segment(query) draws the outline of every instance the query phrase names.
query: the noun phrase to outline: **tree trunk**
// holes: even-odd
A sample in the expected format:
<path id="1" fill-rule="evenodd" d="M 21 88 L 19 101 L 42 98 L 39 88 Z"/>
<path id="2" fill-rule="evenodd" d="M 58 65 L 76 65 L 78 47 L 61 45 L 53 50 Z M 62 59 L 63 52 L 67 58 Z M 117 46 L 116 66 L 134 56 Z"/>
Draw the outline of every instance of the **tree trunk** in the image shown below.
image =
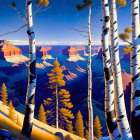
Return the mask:
<path id="1" fill-rule="evenodd" d="M 26 0 L 26 18 L 27 28 L 27 32 L 29 40 L 29 68 L 28 85 L 26 97 L 25 112 L 25 116 L 22 131 L 23 135 L 24 134 L 28 137 L 30 137 L 32 129 L 34 115 L 35 101 L 35 97 L 36 81 L 36 55 L 35 40 L 35 36 L 33 28 L 32 10 L 32 0 Z"/>
<path id="2" fill-rule="evenodd" d="M 132 133 L 134 140 L 139 140 L 140 138 L 140 42 L 139 19 L 139 0 L 132 0 L 132 18 L 132 31 L 133 29 L 132 36 L 132 45 L 133 43 L 132 50 L 132 59 L 131 57 L 132 63 L 132 81 L 131 86 L 132 84 L 131 93 L 131 121 Z"/>
<path id="3" fill-rule="evenodd" d="M 111 3 L 111 36 L 111 40 L 112 62 L 113 71 L 115 92 L 115 102 L 116 116 L 118 124 L 119 129 L 123 140 L 131 139 L 132 138 L 132 134 L 131 133 L 129 124 L 126 112 L 124 97 L 123 87 L 122 82 L 121 68 L 120 64 L 119 53 L 118 34 L 117 16 L 116 5 L 116 0 L 113 0 Z"/>
<path id="4" fill-rule="evenodd" d="M 89 10 L 88 25 L 88 39 L 89 37 L 88 44 L 88 67 L 87 65 L 88 71 L 88 105 L 89 119 L 89 140 L 93 140 L 94 139 L 93 126 L 93 115 L 92 100 L 92 77 L 91 62 L 91 39 L 90 24 L 91 12 L 91 8 L 89 5 Z"/>
<path id="5" fill-rule="evenodd" d="M 57 84 L 56 87 L 56 129 L 58 129 L 58 97 Z"/>
<path id="6" fill-rule="evenodd" d="M 114 84 L 112 71 L 111 64 L 109 48 L 108 42 L 109 38 L 110 19 L 109 14 L 109 9 L 108 0 L 101 0 L 102 8 L 103 12 L 102 27 L 102 38 L 101 36 L 102 47 L 103 65 L 104 70 L 105 84 L 105 110 L 106 122 L 109 134 L 111 140 L 116 140 L 116 139 L 120 140 L 121 138 L 121 136 L 117 125 L 115 113 L 114 102 Z"/>

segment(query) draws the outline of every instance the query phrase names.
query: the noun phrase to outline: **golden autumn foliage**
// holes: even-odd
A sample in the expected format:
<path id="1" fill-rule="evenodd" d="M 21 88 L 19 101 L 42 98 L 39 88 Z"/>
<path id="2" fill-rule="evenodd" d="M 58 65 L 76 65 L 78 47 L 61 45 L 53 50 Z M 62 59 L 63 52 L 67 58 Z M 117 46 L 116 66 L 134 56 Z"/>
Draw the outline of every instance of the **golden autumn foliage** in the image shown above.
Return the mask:
<path id="1" fill-rule="evenodd" d="M 42 6 L 47 7 L 49 5 L 49 1 L 47 0 L 43 0 Z"/>
<path id="2" fill-rule="evenodd" d="M 56 60 L 54 62 L 54 66 L 52 70 L 50 71 L 52 72 L 47 74 L 49 77 L 50 88 L 53 89 L 57 88 L 56 87 L 56 86 L 59 87 L 65 86 L 65 81 L 63 80 L 64 74 L 61 73 L 63 72 L 62 69 L 61 70 L 60 65 L 57 59 L 56 57 Z"/>
<path id="3" fill-rule="evenodd" d="M 76 117 L 75 128 L 76 134 L 81 137 L 84 137 L 84 131 L 85 127 L 84 129 L 83 117 L 80 111 L 81 110 L 79 110 Z"/>
<path id="4" fill-rule="evenodd" d="M 89 138 L 89 132 L 86 128 L 85 134 L 85 138 L 88 140 Z"/>
<path id="5" fill-rule="evenodd" d="M 42 104 L 41 105 L 39 109 L 38 118 L 38 119 L 42 122 L 46 124 L 46 113 Z"/>
<path id="6" fill-rule="evenodd" d="M 117 4 L 123 7 L 126 6 L 126 0 L 117 0 Z"/>
<path id="7" fill-rule="evenodd" d="M 127 33 L 131 33 L 132 31 L 133 30 L 129 27 L 126 27 L 124 31 Z"/>
<path id="8" fill-rule="evenodd" d="M 119 5 L 123 7 L 126 6 L 126 0 L 122 0 L 121 4 Z"/>
<path id="9" fill-rule="evenodd" d="M 21 122 L 17 114 L 17 125 L 22 126 Z"/>
<path id="10" fill-rule="evenodd" d="M 73 134 L 74 133 L 72 124 L 72 120 L 70 123 L 67 123 L 67 128 L 68 132 L 72 133 Z"/>
<path id="11" fill-rule="evenodd" d="M 121 4 L 123 0 L 117 0 L 117 4 L 120 5 Z"/>
<path id="12" fill-rule="evenodd" d="M 12 121 L 16 123 L 17 121 L 16 116 L 15 109 L 12 104 L 12 101 L 10 99 L 9 108 L 9 112 L 8 116 Z"/>
<path id="13" fill-rule="evenodd" d="M 123 34 L 126 39 L 130 39 L 130 37 L 129 33 L 125 33 Z"/>
<path id="14" fill-rule="evenodd" d="M 101 131 L 102 127 L 98 116 L 97 115 L 94 121 L 94 130 L 96 138 L 98 139 L 102 137 L 102 132 Z"/>
<path id="15" fill-rule="evenodd" d="M 127 54 L 131 52 L 131 47 L 128 46 L 130 45 L 126 45 L 125 48 L 123 48 L 125 54 Z"/>
<path id="16" fill-rule="evenodd" d="M 42 4 L 43 0 L 37 0 L 37 2 L 36 0 L 37 4 L 40 4 L 38 5 Z"/>
<path id="17" fill-rule="evenodd" d="M 3 83 L 3 84 L 0 91 L 1 95 L 0 94 L 3 104 L 4 105 L 8 105 L 8 100 L 7 102 L 8 97 L 7 90 L 5 83 Z"/>
<path id="18" fill-rule="evenodd" d="M 46 74 L 49 76 L 49 81 L 50 87 L 48 88 L 53 89 L 55 89 L 53 93 L 52 92 L 52 96 L 48 98 L 43 101 L 44 105 L 47 106 L 46 117 L 47 115 L 47 122 L 51 125 L 53 124 L 56 119 L 55 120 L 55 116 L 58 116 L 59 123 L 59 127 L 63 128 L 65 125 L 65 127 L 69 124 L 70 124 L 72 119 L 74 119 L 73 113 L 70 110 L 73 106 L 70 100 L 70 95 L 69 91 L 65 90 L 66 89 L 61 89 L 64 85 L 65 87 L 65 81 L 63 80 L 64 76 L 63 72 L 57 59 L 56 57 L 56 60 L 54 62 L 54 66 L 50 73 Z M 55 101 L 59 100 L 58 101 L 58 102 Z"/>

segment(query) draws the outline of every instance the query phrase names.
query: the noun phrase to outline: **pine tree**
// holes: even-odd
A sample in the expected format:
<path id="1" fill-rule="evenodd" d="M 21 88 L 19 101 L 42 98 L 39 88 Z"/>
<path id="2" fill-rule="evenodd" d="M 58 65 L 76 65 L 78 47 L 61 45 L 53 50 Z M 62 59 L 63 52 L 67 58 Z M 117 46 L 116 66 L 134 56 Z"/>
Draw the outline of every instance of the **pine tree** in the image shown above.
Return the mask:
<path id="1" fill-rule="evenodd" d="M 73 134 L 74 133 L 73 129 L 72 122 L 71 123 L 67 123 L 67 128 L 68 132 L 72 133 Z"/>
<path id="2" fill-rule="evenodd" d="M 17 114 L 17 125 L 22 126 L 21 122 Z"/>
<path id="3" fill-rule="evenodd" d="M 88 140 L 89 138 L 89 133 L 88 129 L 86 129 L 85 134 L 85 138 Z M 94 136 L 94 138 L 95 138 L 95 137 Z"/>
<path id="4" fill-rule="evenodd" d="M 68 124 L 72 124 L 72 121 L 70 120 L 74 119 L 73 113 L 70 110 L 73 106 L 71 102 L 70 101 L 70 94 L 67 90 L 63 89 L 60 89 L 59 93 L 58 91 L 58 115 L 59 123 L 59 127 L 63 128 L 68 127 Z M 53 107 L 56 106 L 56 96 L 53 96 L 54 95 L 56 94 L 54 92 L 53 94 L 51 98 L 46 98 L 48 99 L 44 100 L 44 105 L 46 105 L 48 109 L 46 114 L 47 116 L 47 120 L 48 124 L 52 125 L 52 123 L 53 123 L 55 119 L 54 117 L 56 113 L 56 110 L 53 109 L 57 107 Z"/>
<path id="5" fill-rule="evenodd" d="M 3 105 L 8 105 L 8 100 L 7 102 L 8 96 L 7 91 L 5 83 L 4 82 L 1 88 L 1 89 L 0 93 L 3 95 L 0 95 L 2 99 L 3 103 Z"/>
<path id="6" fill-rule="evenodd" d="M 102 137 L 102 132 L 101 131 L 102 127 L 98 116 L 97 115 L 94 121 L 94 130 L 96 138 L 98 138 L 98 139 Z"/>
<path id="7" fill-rule="evenodd" d="M 58 124 L 59 126 L 58 119 L 58 114 L 59 116 L 58 107 L 59 103 L 58 102 L 58 88 L 65 86 L 65 81 L 63 80 L 64 74 L 61 73 L 63 72 L 62 69 L 61 70 L 60 65 L 57 59 L 56 57 L 56 60 L 54 62 L 54 66 L 52 70 L 51 69 L 51 73 L 46 74 L 49 76 L 50 89 L 55 89 L 55 98 L 56 104 L 55 102 L 56 107 L 55 111 L 56 109 L 56 127 L 58 130 Z M 45 104 L 45 101 L 44 102 Z"/>
<path id="8" fill-rule="evenodd" d="M 15 109 L 12 104 L 12 101 L 10 99 L 9 108 L 9 112 L 8 116 L 12 121 L 16 123 L 17 122 Z"/>
<path id="9" fill-rule="evenodd" d="M 76 117 L 75 128 L 76 134 L 81 137 L 84 137 L 84 130 L 83 117 L 80 111 L 81 110 L 79 110 Z"/>
<path id="10" fill-rule="evenodd" d="M 41 104 L 38 115 L 38 119 L 42 122 L 46 124 L 46 113 L 42 104 Z"/>

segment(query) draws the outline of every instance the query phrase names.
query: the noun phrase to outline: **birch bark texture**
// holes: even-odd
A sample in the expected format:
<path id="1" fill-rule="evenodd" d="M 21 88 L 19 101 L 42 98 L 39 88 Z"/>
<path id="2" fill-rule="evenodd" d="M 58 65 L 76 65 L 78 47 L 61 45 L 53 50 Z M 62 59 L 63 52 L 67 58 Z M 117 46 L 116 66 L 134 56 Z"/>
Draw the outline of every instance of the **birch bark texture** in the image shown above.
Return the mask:
<path id="1" fill-rule="evenodd" d="M 26 16 L 27 32 L 29 40 L 29 68 L 28 85 L 26 97 L 25 110 L 25 115 L 23 124 L 22 133 L 29 137 L 30 137 L 32 129 L 34 115 L 35 103 L 35 98 L 36 82 L 36 55 L 35 40 L 35 36 L 33 28 L 33 24 L 32 7 L 32 0 L 26 0 Z"/>
<path id="2" fill-rule="evenodd" d="M 131 92 L 131 121 L 132 133 L 134 140 L 139 140 L 140 138 L 140 40 L 139 17 L 139 0 L 133 0 L 131 1 L 132 19 L 132 45 L 133 43 L 132 50 L 132 55 L 131 59 L 132 63 L 132 75 Z"/>
<path id="3" fill-rule="evenodd" d="M 89 10 L 88 23 L 88 63 L 87 67 L 88 71 L 88 106 L 89 120 L 89 140 L 93 140 L 94 139 L 93 124 L 93 114 L 92 99 L 92 76 L 91 61 L 91 35 L 90 26 L 91 12 L 91 8 L 92 7 L 88 6 Z"/>
<path id="4" fill-rule="evenodd" d="M 101 38 L 102 48 L 103 66 L 104 70 L 105 84 L 105 110 L 106 122 L 108 130 L 109 135 L 111 140 L 121 140 L 121 136 L 117 125 L 115 113 L 114 102 L 114 86 L 113 75 L 111 65 L 110 55 L 109 48 L 109 43 L 108 45 L 109 37 L 110 22 L 109 11 L 109 7 L 108 0 L 101 0 L 102 8 L 103 12 L 102 27 L 102 34 Z M 103 139 L 107 139 L 105 138 L 100 138 Z"/>
<path id="5" fill-rule="evenodd" d="M 117 17 L 116 0 L 113 0 L 111 3 L 111 45 L 112 63 L 113 73 L 114 81 L 115 97 L 114 104 L 115 102 L 116 116 L 119 129 L 120 132 L 123 140 L 131 139 L 132 137 L 128 120 L 125 106 L 124 95 L 122 81 L 121 69 L 119 55 L 119 51 L 118 34 L 118 30 Z"/>

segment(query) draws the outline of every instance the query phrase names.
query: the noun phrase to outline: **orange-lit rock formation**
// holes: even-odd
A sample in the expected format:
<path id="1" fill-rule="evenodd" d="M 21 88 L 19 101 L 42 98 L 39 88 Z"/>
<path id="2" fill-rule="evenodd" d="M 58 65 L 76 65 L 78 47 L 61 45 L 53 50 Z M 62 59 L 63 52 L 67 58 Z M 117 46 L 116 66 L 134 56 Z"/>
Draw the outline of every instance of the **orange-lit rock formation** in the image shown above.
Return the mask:
<path id="1" fill-rule="evenodd" d="M 67 46 L 63 51 L 63 54 L 69 56 L 77 55 L 78 54 L 75 48 L 71 46 Z"/>
<path id="2" fill-rule="evenodd" d="M 12 56 L 21 55 L 22 54 L 21 49 L 20 49 L 16 47 L 8 41 L 6 40 L 1 40 L 0 43 L 0 58 L 4 58 L 8 56 Z"/>
<path id="3" fill-rule="evenodd" d="M 47 54 L 49 53 L 47 52 L 53 48 L 51 46 L 45 47 L 42 46 L 38 48 L 37 51 L 37 55 L 38 57 L 42 57 L 42 59 L 54 59 L 50 56 L 52 55 Z"/>

